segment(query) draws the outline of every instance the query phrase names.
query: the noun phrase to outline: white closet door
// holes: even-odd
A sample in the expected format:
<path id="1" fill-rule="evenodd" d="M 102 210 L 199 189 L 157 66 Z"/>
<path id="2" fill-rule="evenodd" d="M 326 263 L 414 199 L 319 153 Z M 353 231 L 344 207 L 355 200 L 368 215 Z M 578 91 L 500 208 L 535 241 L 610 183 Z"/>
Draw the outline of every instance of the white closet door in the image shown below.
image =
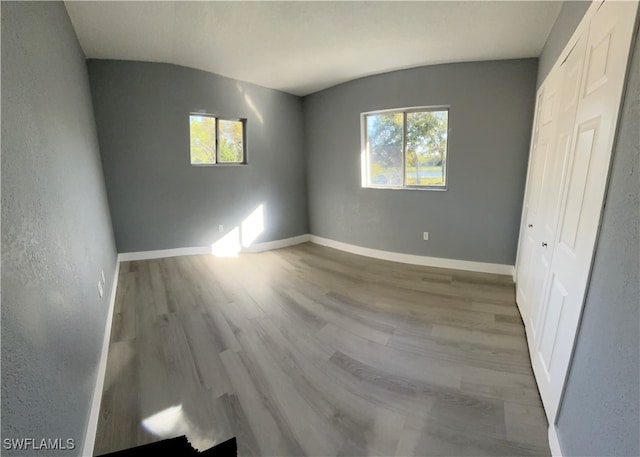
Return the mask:
<path id="1" fill-rule="evenodd" d="M 543 235 L 551 238 L 542 241 L 553 250 L 548 277 L 536 320 L 537 332 L 532 362 L 549 422 L 554 422 L 573 348 L 576 332 L 580 318 L 594 250 L 608 174 L 611 153 L 637 7 L 637 2 L 620 2 L 606 1 L 592 17 L 586 42 L 586 56 L 577 98 L 577 110 L 569 151 L 568 166 L 563 187 L 557 230 L 542 230 Z M 565 99 L 571 99 L 572 95 L 566 94 Z M 559 147 L 565 141 L 559 138 Z M 551 217 L 549 228 L 554 225 Z M 567 133 L 560 129 L 559 134 Z"/>
<path id="2" fill-rule="evenodd" d="M 540 301 L 540 292 L 545 276 L 538 268 L 537 262 L 541 242 L 539 224 L 543 213 L 548 209 L 543 200 L 544 186 L 538 184 L 544 182 L 544 177 L 549 175 L 550 156 L 552 155 L 553 143 L 557 125 L 560 83 L 557 72 L 548 77 L 542 90 L 538 96 L 538 109 L 532 144 L 530 170 L 524 209 L 525 216 L 523 220 L 524 226 L 521 232 L 521 244 L 517 271 L 516 286 L 517 302 L 524 321 L 529 327 L 535 304 Z"/>
<path id="3" fill-rule="evenodd" d="M 535 308 L 528 323 L 532 336 L 530 343 L 539 340 L 539 330 L 542 323 L 542 318 L 546 313 L 544 292 L 548 283 L 560 210 L 562 190 L 564 186 L 578 103 L 587 36 L 581 36 L 562 64 L 555 72 L 558 89 L 558 100 L 554 131 L 550 149 L 545 160 L 545 167 L 543 175 L 537 183 L 539 189 L 541 205 L 545 210 L 540 211 L 532 229 L 536 231 L 536 242 L 533 248 L 532 264 L 536 279 Z M 530 344 L 530 349 L 537 350 L 537 345 Z"/>

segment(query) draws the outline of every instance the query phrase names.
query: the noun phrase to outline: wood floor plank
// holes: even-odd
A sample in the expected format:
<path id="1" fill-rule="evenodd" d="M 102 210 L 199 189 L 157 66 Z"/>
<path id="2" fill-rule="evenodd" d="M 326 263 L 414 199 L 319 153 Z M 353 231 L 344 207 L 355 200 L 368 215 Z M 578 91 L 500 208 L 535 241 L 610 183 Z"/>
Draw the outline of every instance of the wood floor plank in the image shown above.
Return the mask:
<path id="1" fill-rule="evenodd" d="M 136 357 L 132 341 L 116 341 L 111 343 L 98 423 L 98 431 L 95 442 L 94 451 L 97 455 L 115 450 L 137 445 L 138 441 L 137 436 L 139 424 L 137 410 L 137 391 L 129 387 L 137 385 Z"/>
<path id="2" fill-rule="evenodd" d="M 369 321 L 363 324 L 362 319 L 355 319 L 349 315 L 337 312 L 307 297 L 294 289 L 287 289 L 282 292 L 293 301 L 305 309 L 311 314 L 315 314 L 321 319 L 323 323 L 331 323 L 341 328 L 350 333 L 383 345 L 388 342 L 395 328 L 389 325 L 382 325 Z"/>
<path id="3" fill-rule="evenodd" d="M 167 278 L 163 276 L 159 261 L 155 260 L 149 260 L 149 271 L 150 275 L 152 296 L 156 311 L 159 315 L 164 314 L 168 314 L 170 311 L 167 301 L 167 294 L 165 288 L 165 283 L 167 282 Z"/>
<path id="4" fill-rule="evenodd" d="M 472 310 L 493 313 L 494 315 L 507 316 L 519 316 L 519 312 L 515 307 L 501 303 L 493 304 L 495 303 L 477 302 L 472 302 L 471 307 Z"/>
<path id="5" fill-rule="evenodd" d="M 317 408 L 313 408 L 316 404 L 306 400 L 300 392 L 305 390 L 305 386 L 296 382 L 297 378 L 289 375 L 279 366 L 280 354 L 267 350 L 265 335 L 256 324 L 255 333 L 243 333 L 242 338 L 243 344 L 247 349 L 242 354 L 253 359 L 253 365 L 260 370 L 260 377 L 263 388 L 269 387 L 269 395 L 274 405 L 275 414 L 291 433 L 306 455 L 316 454 L 325 455 L 335 455 L 342 441 L 340 434 L 326 421 L 323 414 L 318 414 Z"/>
<path id="6" fill-rule="evenodd" d="M 233 434 L 236 438 L 238 449 L 238 455 L 242 457 L 259 456 L 261 455 L 256 439 L 246 416 L 235 394 L 231 395 L 224 394 L 219 400 L 222 404 L 222 407 Z"/>
<path id="7" fill-rule="evenodd" d="M 365 442 L 372 443 L 376 417 L 401 417 L 400 413 L 393 410 L 388 398 L 376 398 L 373 402 L 361 396 L 364 391 L 359 381 L 351 379 L 334 370 L 325 360 L 310 357 L 305 347 L 301 350 L 297 344 L 293 344 L 285 335 L 286 331 L 276 328 L 270 319 L 254 321 L 262 328 L 263 340 L 268 351 L 280 354 L 279 363 L 280 369 L 293 379 L 298 390 L 308 402 L 313 411 L 350 441 L 351 444 Z M 375 446 L 382 455 L 386 455 L 389 444 L 379 439 Z M 344 452 L 349 443 L 344 442 L 337 454 L 339 455 Z M 370 391 L 369 395 L 375 396 L 376 392 Z"/>
<path id="8" fill-rule="evenodd" d="M 514 289 L 511 277 L 411 265 L 363 257 L 307 243 L 293 247 L 228 259 L 205 255 L 121 263 L 95 453 L 104 453 L 184 434 L 201 450 L 236 435 L 240 455 L 345 455 L 549 455 L 546 433 L 547 425 L 530 365 L 523 324 L 514 301 Z"/>
<path id="9" fill-rule="evenodd" d="M 219 341 L 209 329 L 206 322 L 200 313 L 191 313 L 185 316 L 180 316 L 180 320 L 184 330 L 201 384 L 207 389 L 211 390 L 215 398 L 232 391 L 230 381 L 218 355 L 226 349 L 221 345 Z"/>
<path id="10" fill-rule="evenodd" d="M 321 302 L 324 306 L 333 310 L 364 322 L 367 325 L 381 330 L 387 332 L 392 329 L 394 334 L 398 329 L 413 329 L 418 328 L 430 330 L 431 324 L 424 319 L 416 320 L 411 314 L 400 312 L 399 308 L 393 309 L 378 308 L 373 305 L 342 294 L 335 291 L 330 291 L 321 296 Z"/>
<path id="11" fill-rule="evenodd" d="M 508 372 L 520 373 L 530 376 L 531 368 L 527 354 L 520 349 L 502 348 L 487 346 L 481 346 L 477 344 L 453 339 L 442 339 L 431 336 L 430 330 L 420 328 L 419 332 L 404 330 L 396 330 L 387 345 L 400 350 L 420 354 L 428 358 L 453 362 L 468 365 Z"/>
<path id="12" fill-rule="evenodd" d="M 159 326 L 160 337 L 163 341 L 162 345 L 165 368 L 167 373 L 167 377 L 175 390 L 182 393 L 186 397 L 197 395 L 203 388 L 199 378 L 194 357 L 188 342 L 183 326 L 175 314 L 169 314 L 164 317 L 165 325 Z"/>
<path id="13" fill-rule="evenodd" d="M 304 453 L 300 445 L 295 439 L 287 425 L 277 418 L 275 411 L 274 400 L 270 396 L 264 395 L 266 386 L 257 384 L 255 378 L 258 374 L 251 364 L 241 358 L 242 352 L 238 353 L 228 350 L 220 354 L 230 378 L 234 380 L 239 401 L 257 440 L 261 455 L 303 455 Z M 249 373 L 250 369 L 254 376 Z"/>
<path id="14" fill-rule="evenodd" d="M 548 433 L 548 428 L 544 419 L 545 413 L 540 404 L 533 403 L 528 405 L 512 402 L 505 402 L 505 416 L 507 431 L 507 437 L 510 441 L 526 443 L 535 446 L 545 441 Z"/>
<path id="15" fill-rule="evenodd" d="M 138 420 L 141 421 L 162 411 L 169 407 L 180 405 L 182 398 L 180 386 L 176 386 L 176 382 L 170 378 L 172 371 L 168 368 L 164 345 L 166 344 L 165 336 L 167 332 L 168 323 L 164 314 L 152 327 L 147 327 L 148 331 L 139 334 L 136 340 L 135 350 L 137 355 L 138 388 L 137 390 Z"/>
<path id="16" fill-rule="evenodd" d="M 541 402 L 537 389 L 536 384 L 531 372 L 527 373 L 516 373 L 499 370 L 473 366 L 464 366 L 462 372 L 462 379 L 461 390 L 468 393 L 490 397 L 525 405 L 540 406 Z"/>
<path id="17" fill-rule="evenodd" d="M 526 342 L 519 336 L 494 332 L 488 329 L 477 329 L 469 330 L 446 325 L 438 325 L 433 326 L 431 330 L 431 336 L 443 340 L 449 340 L 466 342 L 480 346 L 487 347 L 493 347 L 507 349 L 520 349 L 527 352 Z"/>
<path id="18" fill-rule="evenodd" d="M 336 349 L 360 362 L 380 368 L 390 373 L 394 373 L 420 381 L 425 381 L 436 385 L 459 388 L 461 381 L 461 367 L 449 363 L 427 359 L 417 354 L 400 351 L 390 347 L 378 344 L 348 332 L 329 323 L 319 332 L 328 344 L 334 344 Z"/>
<path id="19" fill-rule="evenodd" d="M 114 312 L 111 337 L 111 342 L 117 342 L 135 339 L 136 316 L 135 297 L 136 293 L 135 289 L 137 274 L 134 272 L 120 272 L 118 286 L 114 308 Z"/>
<path id="20" fill-rule="evenodd" d="M 538 446 L 518 442 L 514 442 L 504 439 L 498 439 L 477 433 L 472 429 L 461 431 L 446 424 L 430 419 L 416 427 L 418 438 L 413 445 L 413 449 L 408 453 L 412 455 L 437 456 L 536 456 L 549 455 L 548 446 L 542 445 Z"/>
<path id="21" fill-rule="evenodd" d="M 233 331 L 219 309 L 214 308 L 203 312 L 201 316 L 207 326 L 207 333 L 216 341 L 215 345 L 217 348 L 221 348 L 220 352 L 229 349 L 237 351 L 242 350 Z"/>

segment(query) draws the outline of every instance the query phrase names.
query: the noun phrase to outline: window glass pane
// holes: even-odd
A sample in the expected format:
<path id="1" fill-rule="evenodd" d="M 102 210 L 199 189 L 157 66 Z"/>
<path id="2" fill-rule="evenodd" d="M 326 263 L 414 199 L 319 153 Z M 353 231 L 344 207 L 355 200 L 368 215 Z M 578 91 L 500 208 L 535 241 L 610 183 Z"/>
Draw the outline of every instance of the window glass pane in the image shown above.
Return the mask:
<path id="1" fill-rule="evenodd" d="M 405 185 L 445 186 L 448 119 L 448 111 L 407 112 L 407 131 L 405 177 Z"/>
<path id="2" fill-rule="evenodd" d="M 372 186 L 391 186 L 395 187 L 402 186 L 403 134 L 403 113 L 398 113 L 367 115 L 366 119 L 368 158 L 368 184 Z"/>
<path id="3" fill-rule="evenodd" d="M 241 163 L 244 161 L 243 152 L 243 121 L 232 121 L 220 119 L 218 127 L 219 129 L 219 158 L 220 162 L 231 163 Z"/>
<path id="4" fill-rule="evenodd" d="M 190 150 L 191 164 L 213 164 L 216 162 L 215 157 L 215 118 L 207 116 L 190 115 Z"/>

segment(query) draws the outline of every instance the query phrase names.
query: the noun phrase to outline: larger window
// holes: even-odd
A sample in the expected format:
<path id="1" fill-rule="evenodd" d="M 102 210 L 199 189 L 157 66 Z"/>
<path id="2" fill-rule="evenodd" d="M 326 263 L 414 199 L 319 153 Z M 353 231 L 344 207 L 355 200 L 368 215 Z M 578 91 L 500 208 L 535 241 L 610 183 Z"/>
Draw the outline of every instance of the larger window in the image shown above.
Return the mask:
<path id="1" fill-rule="evenodd" d="M 362 183 L 363 187 L 388 188 L 405 188 L 446 189 L 448 121 L 449 108 L 427 108 L 423 107 L 400 110 L 394 110 L 366 113 L 362 114 L 363 134 Z"/>
<path id="2" fill-rule="evenodd" d="M 246 164 L 247 160 L 245 142 L 245 119 L 224 119 L 204 114 L 191 114 L 189 118 L 190 128 L 190 157 L 192 165 L 237 164 Z"/>

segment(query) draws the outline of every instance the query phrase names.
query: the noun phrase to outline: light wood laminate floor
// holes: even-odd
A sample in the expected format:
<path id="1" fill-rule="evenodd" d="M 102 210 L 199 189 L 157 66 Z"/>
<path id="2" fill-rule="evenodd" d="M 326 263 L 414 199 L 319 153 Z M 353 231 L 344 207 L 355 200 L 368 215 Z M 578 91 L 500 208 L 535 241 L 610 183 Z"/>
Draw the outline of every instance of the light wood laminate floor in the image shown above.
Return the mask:
<path id="1" fill-rule="evenodd" d="M 456 455 L 549 455 L 546 420 L 530 366 L 523 326 L 514 301 L 514 288 L 510 277 L 407 265 L 362 257 L 311 244 L 233 258 L 190 256 L 122 263 L 121 267 L 95 450 L 99 454 L 184 434 L 201 450 L 236 435 L 240 455 Z"/>

